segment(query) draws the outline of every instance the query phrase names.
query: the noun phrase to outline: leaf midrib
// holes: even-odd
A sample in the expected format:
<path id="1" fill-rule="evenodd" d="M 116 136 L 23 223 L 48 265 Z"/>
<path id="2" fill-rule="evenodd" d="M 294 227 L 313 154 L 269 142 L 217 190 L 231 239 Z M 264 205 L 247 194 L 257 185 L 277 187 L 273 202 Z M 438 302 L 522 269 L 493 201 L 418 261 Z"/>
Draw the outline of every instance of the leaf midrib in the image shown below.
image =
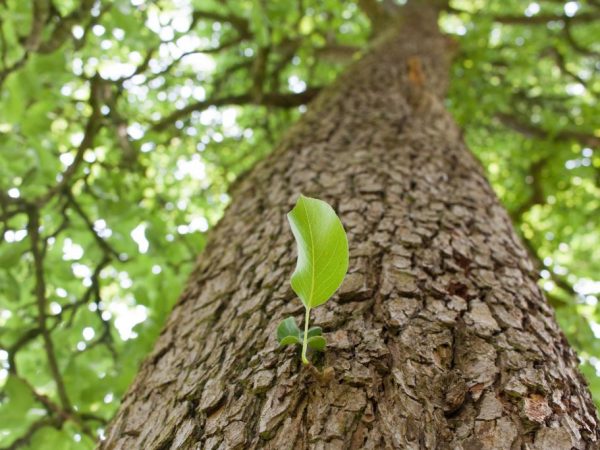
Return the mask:
<path id="1" fill-rule="evenodd" d="M 312 228 L 310 222 L 310 218 L 306 206 L 306 200 L 303 200 L 302 203 L 303 209 L 305 213 L 309 232 L 310 243 L 311 249 L 311 285 L 309 298 L 308 303 L 308 308 L 312 307 L 312 300 L 314 292 L 315 280 L 315 262 L 314 241 L 312 233 Z"/>

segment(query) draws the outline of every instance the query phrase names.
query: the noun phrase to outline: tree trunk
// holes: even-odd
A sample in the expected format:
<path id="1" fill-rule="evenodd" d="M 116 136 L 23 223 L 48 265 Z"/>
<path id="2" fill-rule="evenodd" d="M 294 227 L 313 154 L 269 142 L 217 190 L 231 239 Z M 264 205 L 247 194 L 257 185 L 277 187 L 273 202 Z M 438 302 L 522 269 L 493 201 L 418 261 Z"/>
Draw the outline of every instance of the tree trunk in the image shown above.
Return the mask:
<path id="1" fill-rule="evenodd" d="M 388 35 L 315 102 L 278 149 L 234 186 L 232 203 L 216 228 L 151 355 L 147 358 L 100 447 L 104 449 L 398 449 L 598 449 L 599 426 L 593 403 L 574 354 L 559 329 L 536 280 L 537 276 L 504 211 L 443 105 L 451 42 L 438 32 L 435 12 L 417 1 L 394 35 Z M 300 193 L 329 201 L 339 213 L 349 235 L 350 272 L 337 296 L 313 312 L 313 324 L 322 326 L 329 345 L 317 365 L 335 370 L 328 382 L 301 366 L 297 349 L 277 347 L 275 328 L 284 317 L 292 314 L 301 325 L 303 308 L 288 284 L 295 262 L 295 245 L 285 217 Z"/>

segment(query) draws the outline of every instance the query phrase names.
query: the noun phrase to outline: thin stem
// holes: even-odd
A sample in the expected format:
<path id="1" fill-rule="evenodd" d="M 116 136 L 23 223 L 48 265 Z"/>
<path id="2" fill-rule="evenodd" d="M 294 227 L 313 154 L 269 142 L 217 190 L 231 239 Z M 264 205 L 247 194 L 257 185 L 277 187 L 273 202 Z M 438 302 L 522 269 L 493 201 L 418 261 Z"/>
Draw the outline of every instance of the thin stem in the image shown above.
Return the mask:
<path id="1" fill-rule="evenodd" d="M 306 308 L 305 319 L 305 326 L 303 339 L 302 352 L 302 360 L 303 364 L 307 365 L 310 364 L 307 358 L 306 357 L 307 345 L 307 341 L 308 329 L 310 317 L 310 308 Z"/>
<path id="2" fill-rule="evenodd" d="M 58 395 L 62 408 L 68 413 L 72 412 L 72 406 L 68 397 L 64 381 L 60 372 L 51 335 L 46 322 L 47 318 L 46 305 L 47 301 L 46 292 L 45 274 L 43 262 L 42 245 L 40 245 L 41 236 L 39 232 L 40 228 L 39 211 L 36 207 L 32 206 L 29 211 L 29 220 L 27 226 L 31 244 L 31 252 L 33 256 L 33 260 L 35 279 L 35 291 L 38 314 L 38 324 L 43 340 L 49 368 L 56 385 Z"/>

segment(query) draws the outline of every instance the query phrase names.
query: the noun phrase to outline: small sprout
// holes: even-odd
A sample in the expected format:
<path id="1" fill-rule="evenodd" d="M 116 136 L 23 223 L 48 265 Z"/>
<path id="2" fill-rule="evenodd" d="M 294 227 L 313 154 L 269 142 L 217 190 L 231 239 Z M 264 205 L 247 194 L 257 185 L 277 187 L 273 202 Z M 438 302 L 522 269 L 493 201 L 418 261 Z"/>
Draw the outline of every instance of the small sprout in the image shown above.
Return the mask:
<path id="1" fill-rule="evenodd" d="M 320 336 L 314 336 L 309 338 L 308 339 L 307 344 L 309 348 L 310 348 L 317 351 L 324 351 L 326 345 L 326 341 L 324 337 Z"/>
<path id="2" fill-rule="evenodd" d="M 285 345 L 300 344 L 302 341 L 302 334 L 303 334 L 296 324 L 292 317 L 289 317 L 280 323 L 277 329 L 277 334 L 278 340 L 281 345 Z"/>
<path id="3" fill-rule="evenodd" d="M 322 335 L 322 331 L 321 327 L 311 327 L 308 331 L 307 336 L 309 339 L 313 337 L 320 336 Z"/>
<path id="4" fill-rule="evenodd" d="M 305 366 L 309 364 L 306 354 L 308 348 L 314 351 L 324 351 L 326 343 L 320 327 L 308 328 L 311 309 L 321 305 L 328 301 L 342 283 L 348 268 L 349 257 L 347 237 L 342 224 L 335 212 L 326 202 L 301 195 L 293 209 L 288 214 L 288 219 L 297 244 L 298 256 L 296 268 L 291 278 L 291 286 L 302 302 L 305 308 L 304 332 L 300 330 L 292 317 L 288 317 L 280 323 L 277 329 L 277 335 L 280 345 L 302 345 L 302 361 Z"/>
<path id="5" fill-rule="evenodd" d="M 292 317 L 288 317 L 279 324 L 277 331 L 278 342 L 283 346 L 287 345 L 302 344 L 304 339 L 304 331 L 300 330 Z M 323 336 L 322 338 L 322 331 L 321 327 L 312 327 L 308 330 L 307 337 L 307 344 L 310 349 L 317 351 L 323 351 L 327 342 Z"/>

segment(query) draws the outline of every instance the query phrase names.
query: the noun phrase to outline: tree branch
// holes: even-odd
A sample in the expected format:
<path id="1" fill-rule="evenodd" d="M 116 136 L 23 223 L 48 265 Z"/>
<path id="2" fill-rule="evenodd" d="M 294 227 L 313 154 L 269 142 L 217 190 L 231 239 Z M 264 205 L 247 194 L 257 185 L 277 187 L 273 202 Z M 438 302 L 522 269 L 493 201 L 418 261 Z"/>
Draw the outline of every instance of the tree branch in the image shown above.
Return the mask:
<path id="1" fill-rule="evenodd" d="M 287 108 L 299 106 L 310 102 L 319 92 L 320 88 L 316 87 L 314 88 L 308 88 L 304 91 L 299 93 L 264 93 L 258 103 L 252 93 L 242 94 L 196 102 L 172 113 L 159 121 L 152 124 L 151 129 L 158 131 L 163 130 L 177 121 L 186 117 L 195 111 L 201 111 L 213 106 L 217 107 L 229 105 L 250 105 L 269 106 Z"/>
<path id="2" fill-rule="evenodd" d="M 532 16 L 516 15 L 500 15 L 492 16 L 492 20 L 499 23 L 513 25 L 532 25 L 545 24 L 552 21 L 562 21 L 566 23 L 588 23 L 596 21 L 600 18 L 600 14 L 596 12 L 585 12 L 571 17 L 564 15 L 544 14 L 540 14 Z"/>
<path id="3" fill-rule="evenodd" d="M 88 217 L 83 209 L 76 200 L 71 190 L 72 189 L 66 189 L 65 192 L 67 199 L 68 203 L 72 206 L 77 215 L 82 219 L 86 226 L 88 230 L 92 234 L 93 238 L 108 258 L 111 256 L 120 261 L 119 253 L 115 249 L 110 246 L 107 241 L 98 235 L 90 218 Z"/>
<path id="4" fill-rule="evenodd" d="M 584 47 L 579 44 L 574 37 L 571 29 L 572 23 L 570 20 L 566 21 L 563 29 L 563 33 L 566 40 L 573 49 L 577 52 L 585 56 L 596 57 L 600 57 L 600 52 L 594 51 Z"/>
<path id="5" fill-rule="evenodd" d="M 544 194 L 542 183 L 542 172 L 548 162 L 549 158 L 546 157 L 532 163 L 530 167 L 529 174 L 532 178 L 531 187 L 532 189 L 531 194 L 527 200 L 518 207 L 515 211 L 511 211 L 510 214 L 514 222 L 519 222 L 522 215 L 536 205 L 544 204 L 546 201 Z"/>
<path id="6" fill-rule="evenodd" d="M 1 449 L 0 450 L 16 450 L 23 447 L 27 446 L 37 431 L 45 427 L 50 426 L 58 428 L 62 423 L 59 419 L 55 418 L 50 418 L 46 417 L 38 420 L 32 423 L 28 428 L 23 435 L 15 440 L 8 446 Z"/>
<path id="7" fill-rule="evenodd" d="M 91 10 L 94 6 L 95 0 L 82 0 L 79 5 L 72 13 L 61 19 L 52 32 L 49 38 L 45 42 L 41 43 L 37 49 L 38 53 L 46 54 L 51 53 L 61 47 L 66 40 L 71 36 L 71 28 L 75 25 L 83 21 L 91 16 Z"/>
<path id="8" fill-rule="evenodd" d="M 28 51 L 36 51 L 40 45 L 45 25 L 50 14 L 50 10 L 51 4 L 50 0 L 34 0 L 32 4 L 32 19 L 31 28 L 29 34 L 25 39 L 23 46 Z"/>
<path id="9" fill-rule="evenodd" d="M 192 22 L 190 26 L 190 30 L 194 27 L 199 20 L 205 19 L 223 23 L 223 22 L 230 23 L 238 32 L 241 36 L 250 37 L 251 35 L 249 22 L 244 18 L 231 14 L 223 14 L 212 11 L 195 10 L 192 15 Z"/>
<path id="10" fill-rule="evenodd" d="M 61 174 L 60 181 L 53 187 L 40 197 L 33 202 L 37 205 L 41 206 L 51 199 L 54 195 L 62 191 L 69 183 L 83 161 L 85 151 L 92 148 L 96 136 L 101 127 L 101 100 L 103 95 L 102 91 L 104 88 L 103 81 L 99 75 L 95 75 L 91 80 L 89 103 L 92 109 L 92 113 L 88 119 L 85 127 L 83 139 L 79 145 L 72 164 Z"/>
<path id="11" fill-rule="evenodd" d="M 36 327 L 28 330 L 20 336 L 18 340 L 13 343 L 10 347 L 5 349 L 8 354 L 8 372 L 13 375 L 17 373 L 16 361 L 15 357 L 20 348 L 24 346 L 41 334 L 41 329 L 38 327 Z"/>
<path id="12" fill-rule="evenodd" d="M 541 56 L 549 56 L 553 59 L 560 70 L 564 74 L 570 77 L 578 83 L 587 86 L 587 82 L 575 73 L 571 71 L 567 68 L 567 64 L 565 56 L 556 47 L 550 46 L 543 51 Z"/>
<path id="13" fill-rule="evenodd" d="M 35 293 L 37 302 L 38 316 L 38 327 L 41 331 L 50 371 L 55 382 L 58 394 L 62 407 L 65 411 L 70 412 L 72 408 L 58 365 L 53 343 L 46 322 L 46 289 L 43 262 L 43 257 L 41 252 L 39 228 L 40 228 L 38 208 L 30 207 L 28 211 L 29 220 L 27 226 L 28 233 L 31 243 L 31 250 L 34 262 L 35 284 Z"/>
<path id="14" fill-rule="evenodd" d="M 499 113 L 495 115 L 500 121 L 504 125 L 528 137 L 543 139 L 566 140 L 572 140 L 577 142 L 583 146 L 592 147 L 600 147 L 600 137 L 587 133 L 574 130 L 561 130 L 555 133 L 547 131 L 530 123 L 526 123 L 512 115 L 504 113 Z"/>

